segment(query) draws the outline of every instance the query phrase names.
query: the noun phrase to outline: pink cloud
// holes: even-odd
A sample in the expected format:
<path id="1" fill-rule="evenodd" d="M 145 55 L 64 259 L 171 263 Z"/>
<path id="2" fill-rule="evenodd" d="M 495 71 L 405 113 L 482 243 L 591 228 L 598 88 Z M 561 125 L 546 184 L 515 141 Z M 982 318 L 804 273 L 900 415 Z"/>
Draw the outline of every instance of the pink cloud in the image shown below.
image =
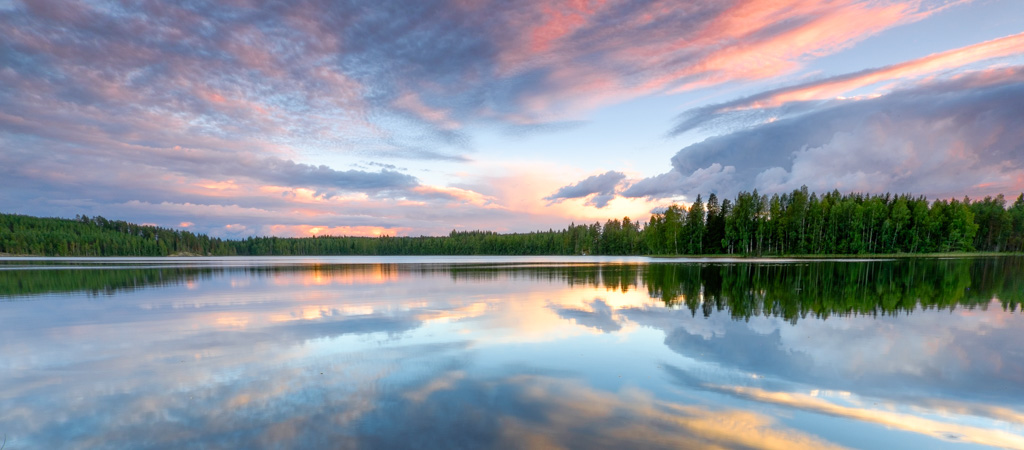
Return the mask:
<path id="1" fill-rule="evenodd" d="M 456 223 L 461 227 L 521 231 L 626 215 L 641 220 L 652 206 L 642 199 L 613 199 L 599 212 L 585 206 L 580 198 L 549 206 L 543 199 L 565 184 L 568 168 L 544 169 L 487 165 L 480 177 L 453 175 L 431 186 L 394 167 L 375 171 L 326 166 L 319 157 L 326 154 L 373 159 L 400 157 L 469 160 L 447 152 L 471 149 L 461 132 L 479 123 L 530 124 L 560 121 L 611 103 L 649 94 L 795 73 L 810 59 L 841 50 L 872 34 L 934 13 L 928 2 L 831 1 L 645 2 L 571 0 L 555 2 L 470 2 L 455 8 L 438 8 L 411 1 L 394 10 L 308 2 L 249 5 L 215 3 L 202 10 L 168 2 L 127 3 L 110 10 L 88 3 L 31 2 L 0 12 L 0 32 L 14 58 L 0 72 L 4 93 L 0 110 L 0 173 L 19 189 L 9 204 L 24 205 L 26 198 L 80 200 L 109 216 L 108 210 L 165 224 L 194 223 L 188 228 L 244 235 L 275 230 L 306 236 L 311 228 L 373 234 L 373 230 L 444 234 Z M 1010 53 L 1022 44 L 1016 36 L 926 58 L 853 80 L 836 80 L 788 96 L 821 96 L 883 78 L 925 75 L 957 64 Z"/>
<path id="2" fill-rule="evenodd" d="M 392 236 L 405 235 L 411 230 L 407 227 L 390 227 L 364 226 L 345 226 L 311 225 L 307 224 L 299 225 L 288 225 L 276 224 L 264 226 L 263 229 L 267 235 L 279 236 L 296 237 L 329 236 L 354 236 L 367 237 Z"/>
<path id="3" fill-rule="evenodd" d="M 923 0 L 897 3 L 846 0 L 823 3 L 809 0 L 774 1 L 744 1 L 723 9 L 705 5 L 682 5 L 675 2 L 651 2 L 642 8 L 628 9 L 621 2 L 530 4 L 515 12 L 506 24 L 513 34 L 527 38 L 500 41 L 499 74 L 505 79 L 540 69 L 544 75 L 537 89 L 525 93 L 519 98 L 520 112 L 536 121 L 553 120 L 552 116 L 570 116 L 600 106 L 644 95 L 695 89 L 735 81 L 758 80 L 794 73 L 808 60 L 840 51 L 867 37 L 894 26 L 916 21 L 961 2 L 928 8 Z M 711 20 L 698 18 L 712 13 Z"/>
<path id="4" fill-rule="evenodd" d="M 40 23 L 8 27 L 7 37 L 23 49 L 57 58 L 59 70 L 79 80 L 78 86 L 104 98 L 107 115 L 122 113 L 134 104 L 160 108 L 163 116 L 178 114 L 186 126 L 200 121 L 213 132 L 254 134 L 303 140 L 312 136 L 357 145 L 362 137 L 385 142 L 401 132 L 378 121 L 380 111 L 400 110 L 445 133 L 480 118 L 525 123 L 557 121 L 606 104 L 681 87 L 687 89 L 738 80 L 760 79 L 796 71 L 805 60 L 834 52 L 889 27 L 917 20 L 958 2 L 931 9 L 924 0 L 891 3 L 842 0 L 824 3 L 807 0 L 696 4 L 654 1 L 639 5 L 623 1 L 572 0 L 556 2 L 461 4 L 450 10 L 433 12 L 429 20 L 368 37 L 348 34 L 348 27 L 392 23 L 364 10 L 329 9 L 305 1 L 270 13 L 280 17 L 272 21 L 236 20 L 250 12 L 236 5 L 201 14 L 182 6 L 152 3 L 115 17 L 81 4 L 58 15 L 50 2 L 33 4 Z M 421 56 L 423 41 L 437 38 L 446 42 L 471 43 L 465 56 L 440 51 Z M 78 27 L 81 23 L 110 23 L 109 34 Z M 479 101 L 504 86 L 517 87 L 496 101 Z M 210 37 L 201 33 L 212 22 L 225 32 Z M 147 35 L 149 39 L 125 39 L 125 35 Z M 147 78 L 142 84 L 132 81 L 139 74 Z M 398 52 L 395 58 L 380 59 L 381 55 Z M 53 33 L 56 25 L 73 27 Z M 349 56 L 355 63 L 338 64 Z"/>
<path id="5" fill-rule="evenodd" d="M 742 105 L 734 105 L 733 109 L 774 107 L 788 102 L 827 99 L 863 87 L 882 82 L 914 77 L 963 67 L 981 61 L 1024 53 L 1024 33 L 1013 35 L 943 52 L 932 54 L 925 57 L 881 68 L 856 73 L 851 75 L 832 78 L 817 82 L 777 91 L 770 96 Z"/>
<path id="6" fill-rule="evenodd" d="M 520 69 L 522 65 L 527 64 L 537 55 L 560 50 L 564 40 L 577 31 L 585 28 L 594 15 L 607 5 L 606 1 L 569 0 L 565 1 L 524 3 L 524 9 L 512 15 L 509 26 L 525 38 L 509 44 L 500 55 L 500 66 L 505 73 Z"/>
<path id="7" fill-rule="evenodd" d="M 406 92 L 393 101 L 394 106 L 401 110 L 405 111 L 439 127 L 448 130 L 460 128 L 460 122 L 453 120 L 450 116 L 450 112 L 444 109 L 432 107 L 424 104 L 422 100 L 418 94 L 411 92 Z"/>

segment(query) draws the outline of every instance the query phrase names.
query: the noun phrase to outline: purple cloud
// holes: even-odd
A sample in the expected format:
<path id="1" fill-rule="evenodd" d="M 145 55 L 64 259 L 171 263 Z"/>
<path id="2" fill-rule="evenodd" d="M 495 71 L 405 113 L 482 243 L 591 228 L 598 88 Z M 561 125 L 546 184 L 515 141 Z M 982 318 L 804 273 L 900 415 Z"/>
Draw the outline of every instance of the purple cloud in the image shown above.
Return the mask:
<path id="1" fill-rule="evenodd" d="M 832 102 L 794 117 L 715 137 L 682 149 L 672 159 L 672 169 L 664 174 L 638 181 L 624 191 L 622 196 L 655 198 L 715 192 L 729 196 L 741 190 L 758 189 L 763 192 L 787 191 L 806 185 L 815 191 L 911 192 L 936 197 L 994 194 L 1024 190 L 1024 129 L 1016 125 L 1024 121 L 1021 105 L 1024 100 L 1024 68 L 1014 67 L 970 74 L 951 80 L 923 84 L 871 99 Z"/>
<path id="2" fill-rule="evenodd" d="M 623 179 L 625 179 L 625 174 L 615 171 L 609 171 L 599 175 L 591 176 L 574 184 L 561 187 L 558 191 L 549 196 L 544 198 L 552 203 L 556 203 L 566 199 L 582 198 L 590 197 L 586 204 L 598 208 L 603 208 L 607 205 L 609 201 L 615 198 L 616 188 Z"/>
<path id="3" fill-rule="evenodd" d="M 32 0 L 0 6 L 0 170 L 0 208 L 29 214 L 70 215 L 81 213 L 113 215 L 136 221 L 193 222 L 198 231 L 218 230 L 233 213 L 253 219 L 250 229 L 321 218 L 333 225 L 388 226 L 401 222 L 422 232 L 445 233 L 456 220 L 487 228 L 496 222 L 514 224 L 516 230 L 552 225 L 553 215 L 537 217 L 497 205 L 479 193 L 427 188 L 411 171 L 330 166 L 317 159 L 324 155 L 386 163 L 393 159 L 469 162 L 474 152 L 473 127 L 493 127 L 517 133 L 534 133 L 576 126 L 586 110 L 640 96 L 793 73 L 803 59 L 834 52 L 883 29 L 923 18 L 942 7 L 938 2 L 917 1 L 895 4 L 841 0 L 811 7 L 786 5 L 749 9 L 745 3 L 709 2 L 684 7 L 665 1 L 480 2 L 388 0 L 371 4 L 310 0 L 290 2 L 248 1 L 141 2 Z M 607 206 L 623 179 L 621 174 L 575 185 L 594 207 Z M 709 186 L 741 172 L 743 166 L 711 162 L 679 174 Z M 754 72 L 740 68 L 730 61 L 762 57 L 775 62 Z M 638 183 L 631 193 L 652 197 L 666 189 L 658 183 Z M 763 181 L 787 184 L 786 177 L 772 171 Z M 300 200 L 307 195 L 340 203 L 314 204 Z M 570 189 L 558 191 L 549 199 L 576 198 Z M 818 39 L 793 41 L 795 32 L 814 34 Z M 187 207 L 210 215 L 208 219 L 183 214 Z M 878 16 L 883 11 L 885 20 L 853 20 Z"/>

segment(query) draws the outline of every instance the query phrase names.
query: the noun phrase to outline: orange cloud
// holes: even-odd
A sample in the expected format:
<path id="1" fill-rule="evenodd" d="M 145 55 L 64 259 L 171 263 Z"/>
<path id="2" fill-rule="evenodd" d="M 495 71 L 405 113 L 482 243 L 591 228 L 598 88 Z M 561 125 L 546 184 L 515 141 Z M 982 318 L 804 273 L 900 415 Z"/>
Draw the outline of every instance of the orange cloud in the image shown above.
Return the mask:
<path id="1" fill-rule="evenodd" d="M 839 417 L 880 424 L 888 427 L 927 435 L 940 439 L 945 439 L 952 436 L 961 441 L 997 447 L 1024 449 L 1024 436 L 1015 434 L 1002 430 L 981 428 L 957 423 L 934 420 L 915 415 L 887 410 L 861 408 L 839 405 L 828 401 L 823 398 L 805 394 L 767 391 L 759 388 L 738 386 L 709 386 L 717 390 L 733 393 L 746 398 Z"/>
<path id="2" fill-rule="evenodd" d="M 498 208 L 497 199 L 471 190 L 453 187 L 445 187 L 420 185 L 412 189 L 413 192 L 426 195 L 438 195 L 449 196 L 457 201 L 481 207 Z"/>
<path id="3" fill-rule="evenodd" d="M 1013 35 L 943 52 L 932 54 L 925 57 L 877 69 L 860 72 L 850 75 L 831 78 L 821 81 L 776 91 L 771 96 L 737 106 L 730 109 L 740 109 L 774 107 L 788 102 L 827 99 L 863 87 L 882 82 L 903 78 L 909 78 L 962 67 L 976 62 L 1024 53 L 1024 33 Z"/>
<path id="4" fill-rule="evenodd" d="M 374 237 L 387 235 L 391 237 L 408 233 L 411 229 L 407 227 L 356 226 L 301 225 L 288 225 L 278 224 L 267 226 L 268 230 L 275 236 L 288 237 L 335 236 L 353 236 Z"/>
<path id="5" fill-rule="evenodd" d="M 225 181 L 203 181 L 194 185 L 201 187 L 206 189 L 224 191 L 222 190 L 237 190 L 239 186 L 237 184 L 234 180 L 229 180 Z"/>

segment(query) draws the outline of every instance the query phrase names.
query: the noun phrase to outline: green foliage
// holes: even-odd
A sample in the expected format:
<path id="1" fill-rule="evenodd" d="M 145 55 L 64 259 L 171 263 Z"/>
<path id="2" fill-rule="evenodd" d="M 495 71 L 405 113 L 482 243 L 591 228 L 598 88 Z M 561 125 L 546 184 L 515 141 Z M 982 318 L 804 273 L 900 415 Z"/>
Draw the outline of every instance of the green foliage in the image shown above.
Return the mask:
<path id="1" fill-rule="evenodd" d="M 686 220 L 687 229 L 701 229 L 705 236 L 703 249 L 692 246 L 675 247 L 673 236 L 665 232 L 676 215 L 688 213 L 674 205 L 661 214 L 654 214 L 647 228 L 642 231 L 644 241 L 651 254 L 815 255 L 929 253 L 934 252 L 1005 251 L 1020 252 L 1024 247 L 1024 194 L 1008 209 L 1002 195 L 973 202 L 969 199 L 938 200 L 929 205 L 927 198 L 887 194 L 882 195 L 840 194 L 837 190 L 820 196 L 803 188 L 771 197 L 752 192 L 740 192 L 733 203 L 726 199 L 719 208 L 715 195 L 710 196 L 704 225 Z M 699 200 L 690 208 L 699 210 L 695 217 L 703 215 Z"/>
<path id="2" fill-rule="evenodd" d="M 93 218 L 78 216 L 74 219 L 44 218 L 0 213 L 0 253 L 21 255 L 56 256 L 166 256 L 174 254 L 217 255 L 234 255 L 232 246 L 223 240 L 193 233 L 151 226 L 138 225 L 122 221 L 111 221 L 99 216 Z"/>
<path id="3" fill-rule="evenodd" d="M 184 231 L 83 216 L 72 219 L 39 218 L 0 213 L 0 253 L 19 255 L 63 256 L 272 255 L 684 255 L 688 254 L 783 255 L 887 254 L 973 251 L 1024 252 L 1024 193 L 1009 208 L 1003 195 L 977 200 L 937 200 L 930 204 L 926 198 L 903 195 L 840 194 L 837 190 L 820 196 L 803 188 L 768 198 L 755 192 L 740 192 L 733 201 L 711 194 L 705 206 L 700 195 L 689 208 L 673 204 L 644 224 L 626 218 L 585 225 L 572 224 L 561 230 L 503 234 L 486 231 L 452 231 L 449 235 L 433 237 L 374 237 L 322 236 L 303 238 L 253 237 L 240 240 L 224 240 Z"/>

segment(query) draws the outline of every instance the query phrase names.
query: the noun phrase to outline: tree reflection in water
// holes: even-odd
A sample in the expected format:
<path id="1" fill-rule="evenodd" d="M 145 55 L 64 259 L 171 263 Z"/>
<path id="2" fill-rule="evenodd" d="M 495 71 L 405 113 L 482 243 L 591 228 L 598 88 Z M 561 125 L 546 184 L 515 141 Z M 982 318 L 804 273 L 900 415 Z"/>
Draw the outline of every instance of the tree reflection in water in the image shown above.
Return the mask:
<path id="1" fill-rule="evenodd" d="M 709 318 L 714 312 L 726 312 L 736 319 L 748 319 L 754 316 L 782 317 L 791 322 L 807 317 L 826 318 L 836 315 L 896 315 L 922 309 L 986 308 L 992 299 L 998 299 L 1005 311 L 1016 311 L 1024 300 L 1024 257 L 997 257 L 989 258 L 838 261 L 834 260 L 781 262 L 768 261 L 625 264 L 592 263 L 584 264 L 518 263 L 460 264 L 438 263 L 386 264 L 299 264 L 244 267 L 188 266 L 115 268 L 84 265 L 75 269 L 0 270 L 0 301 L 51 293 L 81 293 L 97 296 L 149 287 L 179 285 L 241 272 L 258 278 L 301 272 L 323 280 L 346 279 L 381 282 L 407 275 L 433 276 L 446 275 L 457 281 L 520 278 L 598 287 L 618 291 L 646 289 L 648 294 L 670 307 L 683 308 Z M 3 268 L 18 268 L 9 264 Z"/>

